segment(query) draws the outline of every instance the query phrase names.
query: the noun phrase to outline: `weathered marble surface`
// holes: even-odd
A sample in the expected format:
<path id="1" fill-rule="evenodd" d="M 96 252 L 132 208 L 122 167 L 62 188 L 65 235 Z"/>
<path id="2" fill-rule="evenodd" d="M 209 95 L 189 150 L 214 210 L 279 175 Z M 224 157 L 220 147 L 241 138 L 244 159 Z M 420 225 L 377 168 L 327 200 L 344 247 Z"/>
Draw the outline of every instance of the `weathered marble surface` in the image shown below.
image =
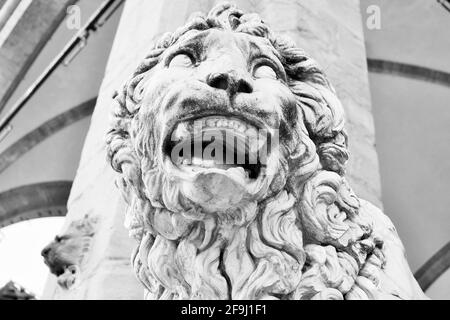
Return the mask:
<path id="1" fill-rule="evenodd" d="M 160 37 L 123 87 L 116 92 L 111 125 L 107 137 L 108 157 L 113 168 L 119 173 L 116 183 L 128 205 L 125 224 L 139 244 L 131 257 L 135 273 L 145 288 L 147 299 L 324 299 L 328 300 L 379 299 L 420 299 L 425 297 L 409 269 L 402 244 L 391 221 L 377 207 L 355 195 L 346 178 L 346 167 L 349 156 L 344 109 L 320 66 L 291 40 L 272 31 L 259 15 L 242 11 L 230 4 L 219 4 L 207 14 L 194 13 L 185 25 Z M 236 145 L 238 140 L 246 141 L 242 146 Z"/>
<path id="2" fill-rule="evenodd" d="M 68 207 L 67 226 L 74 220 L 82 218 L 86 212 L 92 212 L 102 217 L 90 251 L 87 279 L 74 290 L 66 291 L 59 290 L 52 279 L 48 282 L 45 297 L 57 299 L 140 299 L 143 290 L 130 271 L 129 255 L 135 243 L 127 234 L 122 224 L 126 206 L 113 182 L 115 175 L 105 160 L 104 134 L 109 130 L 108 118 L 111 108 L 111 93 L 125 81 L 148 52 L 152 41 L 165 32 L 172 31 L 184 23 L 191 13 L 197 11 L 208 12 L 217 1 L 201 0 L 164 1 L 154 0 L 133 0 L 126 3 L 106 71 L 105 76 L 84 148 Z M 348 177 L 357 194 L 379 205 L 380 195 L 377 161 L 374 145 L 374 136 L 367 79 L 364 44 L 358 0 L 343 0 L 338 2 L 333 0 L 273 1 L 257 1 L 241 0 L 236 2 L 242 10 L 257 12 L 279 33 L 285 33 L 291 37 L 323 66 L 336 88 L 347 113 L 347 125 L 350 136 L 350 151 L 352 156 L 348 166 Z"/>

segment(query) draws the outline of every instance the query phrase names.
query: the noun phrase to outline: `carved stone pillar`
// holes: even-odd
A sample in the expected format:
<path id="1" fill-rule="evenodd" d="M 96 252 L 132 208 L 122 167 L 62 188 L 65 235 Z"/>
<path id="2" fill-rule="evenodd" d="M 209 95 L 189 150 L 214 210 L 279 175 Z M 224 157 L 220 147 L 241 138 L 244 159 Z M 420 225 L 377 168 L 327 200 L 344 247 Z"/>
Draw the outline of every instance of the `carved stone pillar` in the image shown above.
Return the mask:
<path id="1" fill-rule="evenodd" d="M 81 280 L 76 288 L 65 290 L 57 287 L 53 278 L 48 283 L 46 298 L 81 299 L 133 299 L 142 298 L 143 290 L 135 278 L 129 262 L 131 253 L 135 245 L 122 225 L 126 206 L 114 184 L 115 175 L 106 160 L 105 140 L 112 103 L 111 95 L 131 74 L 148 52 L 153 39 L 184 24 L 187 18 L 195 11 L 208 12 L 218 1 L 197 0 L 162 1 L 155 0 L 135 0 L 126 2 L 122 17 L 111 53 L 102 87 L 99 96 L 68 205 L 67 227 L 72 221 L 82 219 L 86 214 L 98 217 L 98 228 L 88 252 L 85 265 L 81 267 Z M 307 0 L 261 1 L 239 0 L 235 4 L 245 12 L 257 12 L 275 32 L 289 36 L 322 66 L 333 84 L 346 112 L 351 159 L 347 167 L 347 178 L 357 194 L 379 206 L 381 205 L 377 158 L 374 146 L 374 130 L 371 112 L 361 14 L 358 0 Z"/>

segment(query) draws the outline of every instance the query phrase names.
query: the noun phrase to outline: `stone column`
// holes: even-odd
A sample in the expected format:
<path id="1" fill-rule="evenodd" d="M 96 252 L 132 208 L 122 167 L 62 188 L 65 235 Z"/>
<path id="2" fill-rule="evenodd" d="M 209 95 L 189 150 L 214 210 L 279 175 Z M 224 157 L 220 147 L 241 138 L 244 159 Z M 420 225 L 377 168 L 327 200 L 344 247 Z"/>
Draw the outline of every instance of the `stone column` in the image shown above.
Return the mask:
<path id="1" fill-rule="evenodd" d="M 83 279 L 79 287 L 68 292 L 56 287 L 53 280 L 48 285 L 46 298 L 83 299 L 135 299 L 142 297 L 143 290 L 134 278 L 134 274 L 128 261 L 134 244 L 128 238 L 123 224 L 125 205 L 114 185 L 114 174 L 105 159 L 104 136 L 107 130 L 108 117 L 112 104 L 111 95 L 131 73 L 147 52 L 154 38 L 183 24 L 192 12 L 199 11 L 207 12 L 218 1 L 206 0 L 185 0 L 171 1 L 149 0 L 133 0 L 126 3 L 108 64 L 105 76 L 84 148 L 80 164 L 68 205 L 67 226 L 73 220 L 82 218 L 86 214 L 100 217 L 98 229 L 84 266 Z M 380 190 L 377 157 L 374 145 L 374 129 L 371 111 L 362 23 L 358 0 L 300 0 L 264 1 L 237 0 L 236 4 L 245 12 L 258 12 L 275 31 L 288 35 L 292 38 L 323 66 L 335 87 L 347 113 L 348 119 L 347 126 L 350 138 L 351 161 L 349 165 L 348 176 L 351 184 L 359 196 L 380 205 Z"/>

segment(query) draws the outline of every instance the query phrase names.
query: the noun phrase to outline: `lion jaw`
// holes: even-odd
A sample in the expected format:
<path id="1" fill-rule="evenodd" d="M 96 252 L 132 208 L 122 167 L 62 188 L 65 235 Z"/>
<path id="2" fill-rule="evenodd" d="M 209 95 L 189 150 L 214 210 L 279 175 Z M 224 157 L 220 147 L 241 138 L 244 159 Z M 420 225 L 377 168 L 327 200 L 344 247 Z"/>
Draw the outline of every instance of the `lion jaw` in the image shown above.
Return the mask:
<path id="1" fill-rule="evenodd" d="M 279 160 L 280 156 L 277 130 L 269 129 L 261 123 L 257 124 L 253 121 L 243 120 L 232 115 L 209 115 L 195 120 L 186 120 L 176 123 L 162 142 L 161 153 L 162 170 L 172 183 L 178 185 L 179 190 L 184 197 L 207 212 L 223 212 L 239 208 L 250 202 L 259 201 L 266 195 L 273 180 L 279 173 Z"/>

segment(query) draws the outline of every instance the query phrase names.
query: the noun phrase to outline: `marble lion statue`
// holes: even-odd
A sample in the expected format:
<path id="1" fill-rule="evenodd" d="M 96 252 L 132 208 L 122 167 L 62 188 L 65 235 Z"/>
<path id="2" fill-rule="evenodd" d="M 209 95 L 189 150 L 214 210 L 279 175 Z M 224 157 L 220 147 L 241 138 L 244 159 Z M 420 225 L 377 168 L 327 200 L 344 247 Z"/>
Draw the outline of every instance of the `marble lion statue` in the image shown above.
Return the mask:
<path id="1" fill-rule="evenodd" d="M 144 286 L 146 299 L 331 299 L 417 299 L 426 298 L 413 276 L 406 260 L 402 244 L 391 221 L 378 208 L 356 196 L 346 181 L 345 172 L 348 153 L 343 108 L 328 80 L 318 65 L 290 40 L 273 33 L 257 14 L 246 14 L 230 4 L 220 4 L 206 15 L 194 14 L 187 24 L 173 32 L 162 35 L 121 90 L 115 93 L 111 126 L 106 139 L 109 159 L 114 170 L 118 172 L 116 183 L 128 204 L 125 225 L 139 244 L 132 255 L 133 270 Z"/>
<path id="2" fill-rule="evenodd" d="M 57 277 L 57 282 L 60 287 L 67 290 L 75 288 L 80 283 L 82 274 L 81 273 L 86 257 L 86 252 L 88 252 L 91 246 L 93 237 L 95 233 L 95 225 L 98 218 L 92 218 L 87 215 L 83 219 L 73 221 L 64 233 L 56 236 L 54 240 L 45 247 L 41 252 L 45 263 L 48 267 L 51 273 Z"/>

